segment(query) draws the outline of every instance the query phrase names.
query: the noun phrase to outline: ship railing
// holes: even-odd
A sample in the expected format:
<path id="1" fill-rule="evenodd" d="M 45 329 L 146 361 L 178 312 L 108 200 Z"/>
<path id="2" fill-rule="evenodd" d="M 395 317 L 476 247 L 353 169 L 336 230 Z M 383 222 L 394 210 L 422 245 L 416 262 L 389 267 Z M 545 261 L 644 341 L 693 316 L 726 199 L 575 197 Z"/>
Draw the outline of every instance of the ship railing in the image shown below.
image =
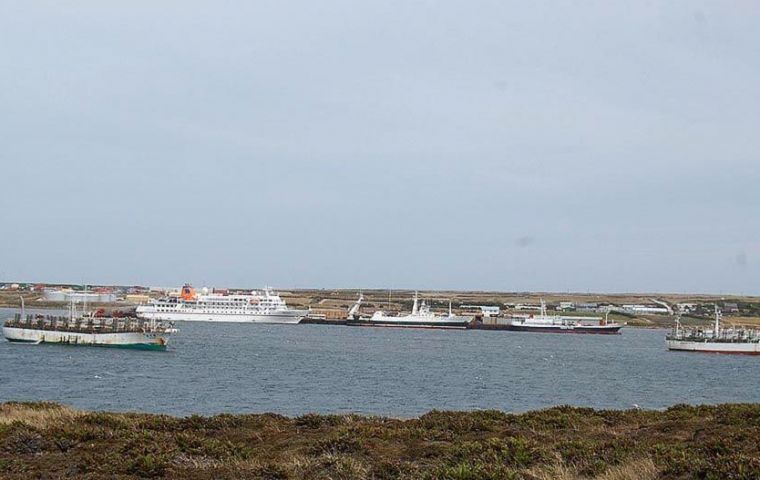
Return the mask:
<path id="1" fill-rule="evenodd" d="M 171 322 L 158 322 L 136 318 L 118 318 L 81 317 L 74 320 L 65 316 L 43 315 L 27 315 L 23 317 L 18 313 L 6 322 L 6 326 L 13 326 L 23 328 L 32 328 L 44 330 L 59 330 L 95 333 L 149 332 L 160 333 L 174 332 Z"/>

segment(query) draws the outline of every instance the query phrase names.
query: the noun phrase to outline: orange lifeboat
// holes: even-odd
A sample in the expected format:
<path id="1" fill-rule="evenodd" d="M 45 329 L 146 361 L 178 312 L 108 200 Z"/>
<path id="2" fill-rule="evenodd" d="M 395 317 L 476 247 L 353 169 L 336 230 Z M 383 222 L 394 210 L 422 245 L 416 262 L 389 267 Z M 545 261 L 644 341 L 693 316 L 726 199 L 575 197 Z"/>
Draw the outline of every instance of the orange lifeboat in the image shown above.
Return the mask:
<path id="1" fill-rule="evenodd" d="M 180 297 L 184 300 L 191 301 L 196 299 L 196 292 L 194 288 L 189 284 L 185 284 L 182 288 Z"/>

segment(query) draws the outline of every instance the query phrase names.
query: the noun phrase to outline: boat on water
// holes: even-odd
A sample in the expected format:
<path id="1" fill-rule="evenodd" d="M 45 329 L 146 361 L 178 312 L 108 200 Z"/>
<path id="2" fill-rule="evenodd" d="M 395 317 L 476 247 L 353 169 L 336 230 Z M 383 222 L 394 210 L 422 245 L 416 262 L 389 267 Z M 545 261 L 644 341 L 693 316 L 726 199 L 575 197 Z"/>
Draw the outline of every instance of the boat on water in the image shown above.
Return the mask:
<path id="1" fill-rule="evenodd" d="M 199 295 L 191 285 L 187 284 L 182 287 L 179 297 L 169 297 L 151 301 L 146 305 L 137 306 L 136 312 L 139 318 L 172 321 L 234 322 L 239 323 L 264 323 L 297 324 L 307 315 L 308 311 L 289 308 L 280 296 L 267 287 L 260 291 L 253 291 L 249 294 L 235 294 L 209 293 L 207 289 L 203 289 Z"/>
<path id="2" fill-rule="evenodd" d="M 412 310 L 410 314 L 397 316 L 389 315 L 382 311 L 377 311 L 369 318 L 361 318 L 358 314 L 358 306 L 353 311 L 347 320 L 346 325 L 353 326 L 382 327 L 415 328 L 440 329 L 464 329 L 468 327 L 472 321 L 472 317 L 456 315 L 451 312 L 451 304 L 449 304 L 449 311 L 448 315 L 443 315 L 433 312 L 423 299 L 420 303 L 417 292 L 415 292 L 414 300 Z"/>
<path id="3" fill-rule="evenodd" d="M 50 343 L 67 345 L 109 347 L 151 350 L 166 350 L 170 335 L 177 331 L 170 323 L 143 319 L 117 313 L 107 315 L 101 310 L 94 313 L 75 315 L 72 306 L 69 316 L 41 315 L 25 314 L 22 302 L 22 310 L 4 323 L 2 330 L 3 336 L 10 342 L 34 344 Z"/>
<path id="4" fill-rule="evenodd" d="M 676 321 L 672 330 L 666 337 L 667 349 L 675 351 L 684 351 L 735 354 L 760 355 L 760 330 L 751 328 L 725 328 L 721 327 L 722 313 L 720 309 L 716 304 L 714 321 L 712 328 L 698 327 L 682 327 L 680 320 L 680 316 L 676 317 Z"/>
<path id="5" fill-rule="evenodd" d="M 488 323 L 478 323 L 474 328 L 489 330 L 504 330 L 524 332 L 555 333 L 596 334 L 619 334 L 623 324 L 608 321 L 608 313 L 603 317 L 591 317 L 552 315 L 548 315 L 545 302 L 541 300 L 540 314 L 536 315 L 513 316 L 502 319 L 494 319 Z"/>

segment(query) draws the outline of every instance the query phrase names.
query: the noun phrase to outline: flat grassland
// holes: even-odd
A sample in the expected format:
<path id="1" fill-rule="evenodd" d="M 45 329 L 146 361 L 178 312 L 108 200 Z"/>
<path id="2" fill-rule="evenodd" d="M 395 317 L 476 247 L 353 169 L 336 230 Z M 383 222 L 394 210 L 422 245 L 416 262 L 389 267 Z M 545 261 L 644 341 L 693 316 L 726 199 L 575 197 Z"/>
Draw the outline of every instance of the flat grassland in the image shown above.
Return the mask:
<path id="1" fill-rule="evenodd" d="M 149 414 L 84 412 L 49 403 L 0 403 L 0 479 L 52 478 L 299 479 L 496 479 L 570 480 L 591 479 L 621 480 L 676 479 L 760 479 L 760 405 L 676 406 L 664 411 L 597 411 L 590 409 L 559 407 L 516 415 L 493 411 L 461 412 L 433 412 L 411 419 L 312 414 L 294 418 L 270 414 L 175 417 Z"/>

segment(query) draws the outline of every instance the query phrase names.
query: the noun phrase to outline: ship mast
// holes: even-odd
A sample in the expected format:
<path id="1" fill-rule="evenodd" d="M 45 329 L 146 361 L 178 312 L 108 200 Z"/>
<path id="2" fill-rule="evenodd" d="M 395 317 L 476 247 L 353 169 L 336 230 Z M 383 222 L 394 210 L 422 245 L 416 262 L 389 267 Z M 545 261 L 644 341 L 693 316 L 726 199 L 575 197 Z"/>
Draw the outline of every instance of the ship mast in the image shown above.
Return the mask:
<path id="1" fill-rule="evenodd" d="M 722 315 L 721 311 L 717 304 L 715 306 L 715 316 L 714 333 L 714 337 L 718 337 L 720 330 L 720 322 Z"/>
<path id="2" fill-rule="evenodd" d="M 414 302 L 413 304 L 412 315 L 416 315 L 418 312 L 418 293 L 419 292 L 415 291 Z"/>

